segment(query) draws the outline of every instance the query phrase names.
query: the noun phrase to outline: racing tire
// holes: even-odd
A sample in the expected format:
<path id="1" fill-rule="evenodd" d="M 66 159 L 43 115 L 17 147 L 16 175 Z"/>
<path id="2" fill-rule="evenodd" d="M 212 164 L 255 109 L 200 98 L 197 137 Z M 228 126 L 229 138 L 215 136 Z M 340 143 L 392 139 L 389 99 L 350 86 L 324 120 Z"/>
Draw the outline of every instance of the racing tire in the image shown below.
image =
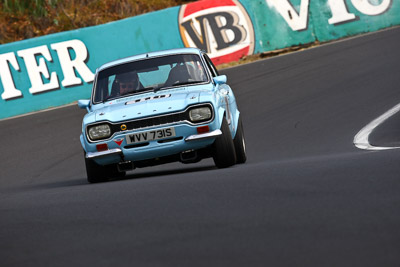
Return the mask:
<path id="1" fill-rule="evenodd" d="M 241 164 L 245 163 L 247 159 L 246 150 L 246 146 L 243 128 L 241 117 L 239 117 L 238 126 L 237 130 L 236 135 L 233 142 L 234 142 L 235 150 L 236 152 L 237 164 Z"/>
<path id="2" fill-rule="evenodd" d="M 106 167 L 97 164 L 97 163 L 90 159 L 87 159 L 85 153 L 85 163 L 86 167 L 87 179 L 89 183 L 98 183 L 107 181 L 107 174 Z"/>
<path id="3" fill-rule="evenodd" d="M 123 172 L 118 171 L 117 165 L 115 164 L 111 164 L 113 165 L 109 165 L 105 166 L 107 173 L 108 177 L 113 178 L 124 178 L 126 176 L 126 172 L 125 171 Z"/>
<path id="4" fill-rule="evenodd" d="M 236 163 L 236 154 L 234 145 L 230 130 L 225 118 L 224 118 L 221 126 L 222 136 L 217 137 L 214 143 L 214 153 L 213 158 L 215 165 L 219 168 L 226 168 L 232 166 Z"/>

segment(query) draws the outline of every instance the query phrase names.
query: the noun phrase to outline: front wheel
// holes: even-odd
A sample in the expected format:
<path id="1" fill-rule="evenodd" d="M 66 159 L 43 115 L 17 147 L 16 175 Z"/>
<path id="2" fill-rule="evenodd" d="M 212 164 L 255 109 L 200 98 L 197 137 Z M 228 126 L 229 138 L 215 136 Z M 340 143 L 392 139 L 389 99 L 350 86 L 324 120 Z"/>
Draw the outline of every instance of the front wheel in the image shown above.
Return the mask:
<path id="1" fill-rule="evenodd" d="M 246 147 L 243 128 L 241 117 L 239 117 L 238 125 L 236 135 L 233 142 L 234 142 L 235 150 L 236 151 L 237 163 L 240 164 L 245 163 L 247 159 L 246 151 Z"/>
<path id="2" fill-rule="evenodd" d="M 119 172 L 116 164 L 114 164 L 103 166 L 98 164 L 94 161 L 86 158 L 86 154 L 85 156 L 85 162 L 87 175 L 87 179 L 89 183 L 94 183 L 105 182 L 110 178 L 124 178 L 126 174 L 126 172 Z"/>
<path id="3" fill-rule="evenodd" d="M 219 168 L 224 168 L 232 166 L 236 163 L 236 154 L 234 145 L 230 130 L 225 118 L 224 117 L 221 127 L 222 135 L 217 138 L 214 143 L 214 155 L 213 157 L 215 165 Z"/>
<path id="4" fill-rule="evenodd" d="M 107 181 L 107 174 L 105 166 L 99 165 L 97 163 L 90 159 L 87 159 L 85 154 L 85 163 L 86 167 L 87 179 L 89 183 L 96 183 L 103 182 Z"/>

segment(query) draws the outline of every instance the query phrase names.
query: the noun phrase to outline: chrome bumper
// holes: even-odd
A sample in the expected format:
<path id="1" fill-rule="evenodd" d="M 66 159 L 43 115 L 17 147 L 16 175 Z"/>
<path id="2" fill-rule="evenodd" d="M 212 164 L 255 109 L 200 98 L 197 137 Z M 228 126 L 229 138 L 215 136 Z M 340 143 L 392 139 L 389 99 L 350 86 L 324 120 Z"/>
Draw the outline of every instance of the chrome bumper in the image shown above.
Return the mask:
<path id="1" fill-rule="evenodd" d="M 111 155 L 122 155 L 122 150 L 119 148 L 113 148 L 115 149 L 110 149 L 105 151 L 95 152 L 87 152 L 86 157 L 88 159 L 98 158 Z M 218 129 L 214 131 L 206 133 L 188 136 L 185 140 L 187 142 L 201 140 L 211 138 L 215 138 L 221 135 L 222 135 L 222 131 Z"/>
<path id="2" fill-rule="evenodd" d="M 218 137 L 218 136 L 222 135 L 222 131 L 218 129 L 211 132 L 200 134 L 188 136 L 185 140 L 186 142 L 200 140 L 205 139 Z"/>
<path id="3" fill-rule="evenodd" d="M 122 154 L 122 150 L 119 148 L 114 148 L 116 149 L 105 150 L 107 151 L 95 152 L 89 152 L 86 154 L 86 158 L 89 159 L 97 158 L 105 156 L 120 154 Z"/>

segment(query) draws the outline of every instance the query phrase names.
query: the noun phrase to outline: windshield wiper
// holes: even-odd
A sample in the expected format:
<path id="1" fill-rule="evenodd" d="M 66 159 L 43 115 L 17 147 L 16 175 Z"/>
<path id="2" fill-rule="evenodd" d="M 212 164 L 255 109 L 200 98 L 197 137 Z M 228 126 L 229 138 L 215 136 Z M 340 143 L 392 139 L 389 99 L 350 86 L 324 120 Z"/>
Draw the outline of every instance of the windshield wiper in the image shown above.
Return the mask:
<path id="1" fill-rule="evenodd" d="M 189 82 L 184 82 L 173 84 L 173 86 L 187 85 L 191 84 L 195 84 L 205 82 L 203 81 L 187 81 Z"/>
<path id="2" fill-rule="evenodd" d="M 155 87 L 153 90 L 154 94 L 155 93 L 161 90 L 162 87 Z"/>
<path id="3" fill-rule="evenodd" d="M 143 89 L 141 89 L 145 91 L 149 90 L 153 90 L 154 93 L 158 92 L 162 87 L 158 87 L 156 86 L 154 87 L 147 87 Z"/>
<path id="4" fill-rule="evenodd" d="M 107 101 L 113 97 L 109 96 L 105 98 L 105 100 L 104 98 L 102 102 L 103 104 Z"/>

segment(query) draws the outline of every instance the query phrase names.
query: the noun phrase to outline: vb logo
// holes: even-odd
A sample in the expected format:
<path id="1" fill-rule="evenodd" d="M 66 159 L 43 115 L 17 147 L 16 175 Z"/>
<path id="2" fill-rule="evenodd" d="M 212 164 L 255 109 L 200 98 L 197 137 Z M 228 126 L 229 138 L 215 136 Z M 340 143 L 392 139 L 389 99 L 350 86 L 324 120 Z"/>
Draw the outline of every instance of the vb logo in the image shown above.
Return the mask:
<path id="1" fill-rule="evenodd" d="M 253 54 L 254 48 L 254 32 L 252 23 L 249 16 L 243 6 L 237 0 L 203 0 L 182 6 L 180 10 L 179 17 L 180 33 L 185 46 L 188 47 L 196 47 L 207 52 L 216 65 L 237 60 L 246 55 Z"/>

